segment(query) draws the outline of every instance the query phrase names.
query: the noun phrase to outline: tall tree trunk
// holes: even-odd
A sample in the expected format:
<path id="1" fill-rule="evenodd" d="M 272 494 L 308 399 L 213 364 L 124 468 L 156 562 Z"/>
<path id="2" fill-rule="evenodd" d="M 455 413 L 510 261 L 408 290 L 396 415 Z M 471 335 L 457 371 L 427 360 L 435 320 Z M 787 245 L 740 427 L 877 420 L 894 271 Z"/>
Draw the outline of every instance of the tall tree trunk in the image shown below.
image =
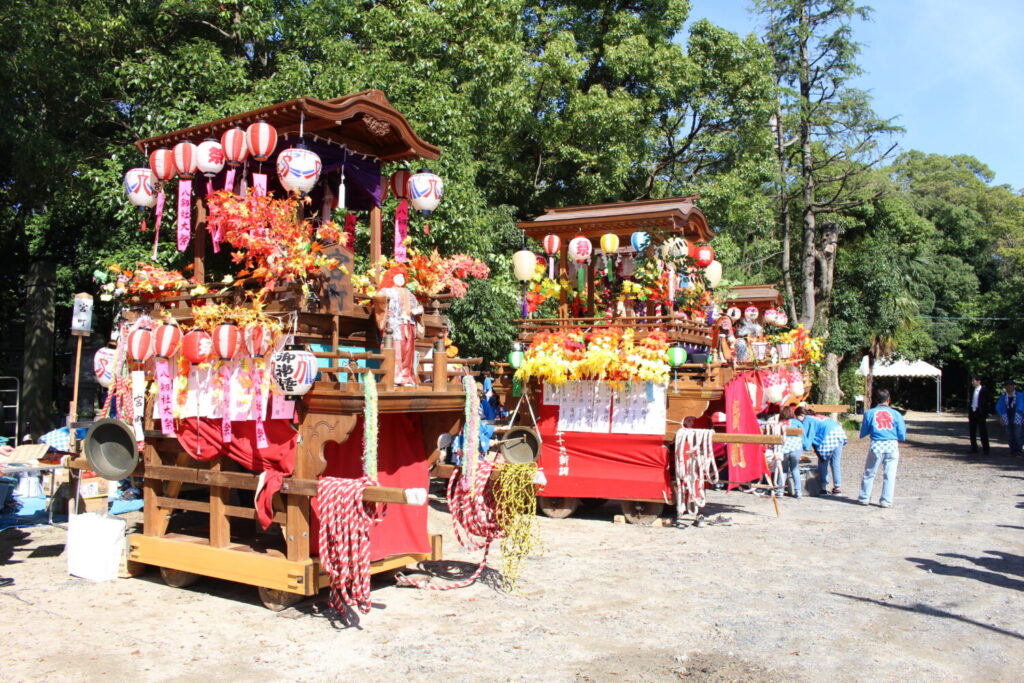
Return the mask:
<path id="1" fill-rule="evenodd" d="M 58 425 L 52 424 L 53 400 L 53 386 L 56 267 L 54 263 L 37 261 L 30 264 L 26 284 L 26 308 L 24 366 L 22 378 L 20 411 L 21 425 L 20 434 L 30 434 L 35 438 Z"/>
<path id="2" fill-rule="evenodd" d="M 799 80 L 801 103 L 799 130 L 799 142 L 801 150 L 801 162 L 803 233 L 803 244 L 801 260 L 801 282 L 802 302 L 799 322 L 809 329 L 813 327 L 816 319 L 816 301 L 815 276 L 817 251 L 816 246 L 817 231 L 815 207 L 815 179 L 814 175 L 810 112 L 811 78 L 808 49 L 809 19 L 807 3 L 803 2 L 801 7 L 799 55 Z"/>
<path id="3" fill-rule="evenodd" d="M 818 374 L 818 395 L 822 403 L 837 404 L 842 400 L 843 396 L 839 381 L 839 367 L 843 357 L 834 353 L 826 353 L 822 367 Z"/>
<path id="4" fill-rule="evenodd" d="M 867 369 L 864 382 L 864 407 L 865 411 L 872 407 L 873 401 L 873 371 L 875 363 L 875 356 L 873 352 L 869 351 L 867 355 L 868 360 Z"/>
<path id="5" fill-rule="evenodd" d="M 775 118 L 776 150 L 779 169 L 779 220 L 782 227 L 782 270 L 785 302 L 790 320 L 797 320 L 794 290 L 791 269 L 791 215 L 789 209 L 789 197 L 786 185 L 787 175 L 785 132 L 782 121 L 781 106 L 776 109 Z"/>

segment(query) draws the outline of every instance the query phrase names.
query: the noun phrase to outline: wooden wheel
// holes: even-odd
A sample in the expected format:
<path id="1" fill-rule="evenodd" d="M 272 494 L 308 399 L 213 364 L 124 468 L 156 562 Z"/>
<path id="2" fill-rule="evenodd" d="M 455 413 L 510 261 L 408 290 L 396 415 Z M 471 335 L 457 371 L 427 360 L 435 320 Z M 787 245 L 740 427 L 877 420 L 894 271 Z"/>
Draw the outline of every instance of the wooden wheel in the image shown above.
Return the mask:
<path id="1" fill-rule="evenodd" d="M 573 497 L 538 497 L 537 502 L 539 508 L 542 513 L 549 518 L 560 519 L 566 518 L 570 516 L 576 511 L 580 504 L 580 499 Z"/>
<path id="2" fill-rule="evenodd" d="M 654 521 L 660 517 L 664 509 L 664 503 L 639 501 L 622 500 L 620 501 L 622 512 L 627 522 L 631 524 L 644 525 L 650 526 Z"/>
<path id="3" fill-rule="evenodd" d="M 302 600 L 305 596 L 298 594 L 262 587 L 258 587 L 258 591 L 259 597 L 264 606 L 271 611 L 278 612 L 287 609 Z"/>
<path id="4" fill-rule="evenodd" d="M 200 575 L 184 571 L 161 567 L 160 570 L 161 578 L 166 585 L 177 588 L 183 588 L 194 584 L 201 578 Z"/>

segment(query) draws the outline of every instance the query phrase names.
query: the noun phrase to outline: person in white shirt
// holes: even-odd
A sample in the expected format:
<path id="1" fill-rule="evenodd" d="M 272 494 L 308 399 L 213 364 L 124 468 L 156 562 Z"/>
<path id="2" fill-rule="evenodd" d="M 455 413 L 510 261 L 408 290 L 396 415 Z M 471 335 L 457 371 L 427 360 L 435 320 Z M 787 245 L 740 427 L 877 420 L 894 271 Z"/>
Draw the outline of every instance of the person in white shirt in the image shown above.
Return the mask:
<path id="1" fill-rule="evenodd" d="M 977 376 L 972 376 L 972 388 L 970 396 L 968 417 L 969 423 L 969 431 L 971 446 L 971 453 L 978 453 L 977 440 L 980 435 L 983 454 L 987 455 L 990 449 L 987 422 L 991 409 L 991 399 L 988 389 L 984 387 L 981 378 Z"/>

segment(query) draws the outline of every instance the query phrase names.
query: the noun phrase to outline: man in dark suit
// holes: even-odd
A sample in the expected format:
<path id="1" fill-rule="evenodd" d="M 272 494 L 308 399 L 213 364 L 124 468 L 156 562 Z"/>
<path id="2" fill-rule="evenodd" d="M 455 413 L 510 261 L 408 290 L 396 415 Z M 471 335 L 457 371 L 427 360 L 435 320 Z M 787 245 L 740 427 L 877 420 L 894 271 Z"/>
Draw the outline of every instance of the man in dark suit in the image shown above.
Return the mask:
<path id="1" fill-rule="evenodd" d="M 978 453 L 977 438 L 980 434 L 983 453 L 987 455 L 989 451 L 989 440 L 987 426 L 987 420 L 990 414 L 991 404 L 991 399 L 988 389 L 984 387 L 980 377 L 972 376 L 972 389 L 970 394 L 968 415 L 971 449 L 971 453 Z"/>

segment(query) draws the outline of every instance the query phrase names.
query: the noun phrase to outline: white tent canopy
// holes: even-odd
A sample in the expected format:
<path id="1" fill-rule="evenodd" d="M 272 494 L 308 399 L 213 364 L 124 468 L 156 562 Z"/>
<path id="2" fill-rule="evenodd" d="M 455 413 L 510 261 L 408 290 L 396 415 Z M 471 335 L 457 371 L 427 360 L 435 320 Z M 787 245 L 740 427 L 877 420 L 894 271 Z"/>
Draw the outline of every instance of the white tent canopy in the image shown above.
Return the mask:
<path id="1" fill-rule="evenodd" d="M 941 412 L 941 378 L 942 374 L 940 369 L 922 360 L 901 360 L 881 359 L 874 362 L 873 377 L 888 377 L 931 378 L 936 381 L 936 413 Z M 866 375 L 868 371 L 868 356 L 864 355 L 857 371 L 859 375 Z"/>

